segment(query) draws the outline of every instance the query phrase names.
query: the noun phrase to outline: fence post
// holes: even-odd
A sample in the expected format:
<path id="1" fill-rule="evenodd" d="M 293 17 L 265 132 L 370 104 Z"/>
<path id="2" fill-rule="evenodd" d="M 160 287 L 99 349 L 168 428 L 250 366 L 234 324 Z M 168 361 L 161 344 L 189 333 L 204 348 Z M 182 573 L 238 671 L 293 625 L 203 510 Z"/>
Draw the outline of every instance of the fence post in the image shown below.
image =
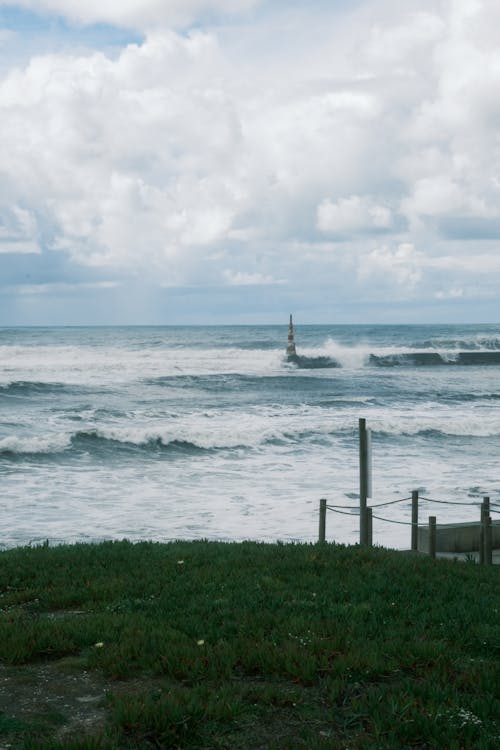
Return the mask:
<path id="1" fill-rule="evenodd" d="M 490 509 L 490 498 L 484 495 L 483 500 L 481 507 L 480 526 L 479 553 L 479 560 L 480 564 L 485 564 L 485 546 L 486 542 L 485 533 L 485 518 L 489 515 Z"/>
<path id="2" fill-rule="evenodd" d="M 484 523 L 484 565 L 492 565 L 492 530 L 491 515 L 483 515 Z"/>
<path id="3" fill-rule="evenodd" d="M 319 543 L 324 543 L 326 539 L 326 521 L 327 501 L 324 497 L 320 501 L 319 527 L 319 537 L 318 539 Z"/>
<path id="4" fill-rule="evenodd" d="M 419 493 L 417 489 L 412 492 L 412 516 L 411 539 L 411 551 L 418 551 L 418 503 Z"/>
<path id="5" fill-rule="evenodd" d="M 372 508 L 367 506 L 366 511 L 367 535 L 367 545 L 372 548 L 373 545 L 373 529 Z"/>
<path id="6" fill-rule="evenodd" d="M 429 516 L 429 554 L 432 559 L 436 557 L 436 516 Z"/>
<path id="7" fill-rule="evenodd" d="M 368 532 L 366 508 L 367 508 L 367 499 L 370 488 L 370 441 L 365 418 L 359 418 L 359 459 L 360 481 L 360 544 L 364 545 L 368 544 Z"/>

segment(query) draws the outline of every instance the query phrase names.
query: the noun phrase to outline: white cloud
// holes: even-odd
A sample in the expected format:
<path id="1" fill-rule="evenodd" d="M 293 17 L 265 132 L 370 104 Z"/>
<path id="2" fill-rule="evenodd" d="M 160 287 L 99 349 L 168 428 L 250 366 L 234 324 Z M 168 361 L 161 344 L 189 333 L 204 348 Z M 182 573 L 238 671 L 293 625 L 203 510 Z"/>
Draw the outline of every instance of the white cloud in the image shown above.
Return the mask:
<path id="1" fill-rule="evenodd" d="M 13 30 L 5 29 L 0 28 L 0 48 L 9 43 L 14 41 L 16 38 L 16 34 Z"/>
<path id="2" fill-rule="evenodd" d="M 0 206 L 0 253 L 5 254 L 41 254 L 41 249 L 38 242 L 38 231 L 37 222 L 33 213 L 17 205 L 8 204 L 5 206 Z"/>
<path id="3" fill-rule="evenodd" d="M 226 269 L 224 272 L 224 276 L 227 282 L 231 286 L 267 285 L 274 284 L 283 284 L 284 280 L 275 280 L 272 276 L 259 273 L 251 273 Z"/>
<path id="4" fill-rule="evenodd" d="M 0 236 L 0 254 L 40 254 L 41 250 L 37 244 L 31 241 L 2 239 L 1 233 Z"/>
<path id="5" fill-rule="evenodd" d="M 457 272 L 462 273 L 470 278 L 473 275 L 482 276 L 480 275 L 498 274 L 500 271 L 500 253 L 497 248 L 494 252 L 488 254 L 473 252 L 467 255 L 449 255 L 429 257 L 426 264 L 429 268 L 439 270 Z"/>
<path id="6" fill-rule="evenodd" d="M 435 299 L 443 300 L 454 299 L 460 299 L 464 297 L 465 293 L 463 289 L 459 288 L 454 288 L 450 289 L 437 291 L 434 295 Z"/>
<path id="7" fill-rule="evenodd" d="M 209 11 L 216 11 L 226 13 L 235 13 L 246 10 L 258 4 L 261 0 L 104 0 L 16 0 L 15 5 L 40 13 L 56 13 L 74 22 L 85 24 L 105 23 L 135 28 L 141 30 L 154 28 L 160 24 L 171 25 L 189 23 L 201 13 Z M 12 5 L 12 0 L 0 0 L 0 5 Z"/>
<path id="8" fill-rule="evenodd" d="M 499 98 L 494 93 L 500 87 L 500 53 L 496 37 L 492 30 L 499 27 L 500 15 L 498 5 L 490 0 L 463 0 L 459 2 L 446 4 L 443 17 L 447 22 L 446 31 L 432 48 L 432 76 L 424 96 L 414 103 L 414 117 L 408 124 L 408 143 L 407 152 L 396 168 L 408 184 L 408 195 L 400 208 L 414 225 L 427 216 L 467 215 L 486 218 L 497 216 L 499 194 L 493 178 L 498 169 L 497 133 L 500 114 Z"/>
<path id="9" fill-rule="evenodd" d="M 410 63 L 422 65 L 422 56 L 446 35 L 446 25 L 443 18 L 435 8 L 431 11 L 420 11 L 415 3 L 413 10 L 411 6 L 403 21 L 396 13 L 393 22 L 384 17 L 384 23 L 374 23 L 370 30 L 365 51 L 365 58 L 370 65 L 377 59 L 379 65 L 401 66 L 403 70 L 408 67 Z"/>
<path id="10" fill-rule="evenodd" d="M 142 45 L 129 45 L 115 61 L 99 53 L 85 56 L 51 55 L 34 58 L 26 69 L 12 71 L 0 85 L 0 103 L 3 113 L 4 149 L 0 155 L 0 168 L 19 199 L 38 207 L 50 223 L 53 248 L 67 252 L 78 262 L 96 267 L 115 266 L 152 274 L 169 283 L 190 283 L 200 263 L 211 264 L 211 258 L 199 249 L 228 241 L 251 241 L 254 237 L 288 234 L 300 220 L 301 205 L 308 191 L 323 192 L 332 181 L 332 166 L 342 165 L 342 178 L 357 182 L 361 174 L 365 134 L 371 130 L 379 109 L 373 93 L 340 89 L 318 93 L 295 91 L 295 83 L 272 81 L 263 89 L 260 80 L 247 82 L 242 92 L 240 73 L 231 69 L 215 36 L 197 31 L 185 37 L 169 32 L 151 34 Z M 387 221 L 385 210 L 368 201 L 367 210 L 371 223 L 378 227 Z M 346 124 L 359 123 L 346 137 Z M 273 96 L 273 87 L 280 84 L 279 96 Z"/>
<path id="11" fill-rule="evenodd" d="M 462 253 L 458 251 L 455 255 L 439 254 L 438 249 L 433 253 L 419 251 L 412 243 L 405 242 L 394 245 L 385 244 L 368 251 L 361 250 L 356 254 L 357 277 L 366 290 L 367 285 L 382 296 L 388 292 L 396 299 L 412 298 L 417 292 L 423 299 L 427 296 L 441 300 L 451 300 L 482 295 L 491 296 L 489 287 L 494 286 L 500 272 L 500 254 L 495 247 L 488 253 Z"/>
<path id="12" fill-rule="evenodd" d="M 79 51 L 33 57 L 27 67 L 12 69 L 0 81 L 0 252 L 39 252 L 42 247 L 62 252 L 78 264 L 148 279 L 168 286 L 196 284 L 272 284 L 285 278 L 287 288 L 329 284 L 332 278 L 347 295 L 358 284 L 386 292 L 387 286 L 428 289 L 429 296 L 465 288 L 465 275 L 485 281 L 486 271 L 498 279 L 497 250 L 461 244 L 460 232 L 494 237 L 500 194 L 500 152 L 498 148 L 500 53 L 494 31 L 500 21 L 500 10 L 492 1 L 363 0 L 341 11 L 314 2 L 287 15 L 276 6 L 272 15 L 260 14 L 185 35 L 165 28 L 179 21 L 199 22 L 205 11 L 237 12 L 258 4 L 249 0 L 80 2 L 65 0 L 24 0 L 19 4 L 86 24 L 101 21 L 144 29 L 157 26 L 140 44 L 131 44 L 115 56 Z M 380 245 L 377 237 L 389 233 L 393 241 Z M 454 277 L 442 282 L 447 269 Z"/>
<path id="13" fill-rule="evenodd" d="M 425 263 L 425 257 L 415 249 L 414 245 L 410 243 L 402 243 L 393 249 L 386 245 L 378 247 L 361 257 L 359 261 L 358 273 L 360 280 L 377 279 L 385 284 L 393 282 L 403 289 L 414 288 L 422 277 L 422 268 Z"/>
<path id="14" fill-rule="evenodd" d="M 23 284 L 15 287 L 15 291 L 23 296 L 44 295 L 65 295 L 77 293 L 83 290 L 106 290 L 116 288 L 120 286 L 120 282 L 107 281 L 102 282 L 87 282 L 73 283 L 61 282 L 33 284 Z"/>
<path id="15" fill-rule="evenodd" d="M 0 157 L 0 172 L 9 177 L 4 190 L 13 190 L 18 200 L 41 208 L 50 218 L 55 248 L 64 249 L 82 264 L 132 267 L 161 267 L 179 255 L 180 265 L 186 265 L 186 247 L 208 245 L 226 236 L 242 195 L 232 160 L 241 134 L 230 97 L 217 83 L 204 77 L 222 70 L 216 41 L 210 35 L 194 34 L 184 39 L 170 32 L 152 37 L 141 46 L 130 46 L 115 63 L 98 53 L 87 57 L 49 56 L 34 59 L 25 71 L 13 71 L 0 85 L 3 145 Z"/>
<path id="16" fill-rule="evenodd" d="M 348 198 L 341 198 L 334 204 L 328 199 L 324 199 L 317 208 L 317 228 L 324 233 L 334 233 L 353 232 L 374 229 L 387 229 L 391 227 L 392 221 L 391 211 L 387 206 L 381 205 L 368 198 L 353 195 Z"/>

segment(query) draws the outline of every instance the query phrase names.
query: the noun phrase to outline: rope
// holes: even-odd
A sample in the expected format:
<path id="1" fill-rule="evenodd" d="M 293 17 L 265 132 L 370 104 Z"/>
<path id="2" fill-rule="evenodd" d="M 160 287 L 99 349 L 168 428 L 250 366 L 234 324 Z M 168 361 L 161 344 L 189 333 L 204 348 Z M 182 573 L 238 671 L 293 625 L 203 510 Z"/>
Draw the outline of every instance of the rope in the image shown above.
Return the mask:
<path id="1" fill-rule="evenodd" d="M 371 508 L 386 506 L 398 503 L 411 500 L 411 497 L 408 497 L 404 498 L 392 501 L 389 501 L 377 504 L 374 504 L 368 507 L 373 507 Z"/>
<path id="2" fill-rule="evenodd" d="M 454 505 L 472 507 L 472 506 L 476 507 L 479 505 L 479 501 L 471 502 L 449 501 L 433 499 L 421 496 L 419 496 L 419 500 L 432 503 Z M 374 508 L 387 506 L 403 502 L 412 500 L 411 496 L 399 499 L 375 504 L 368 506 Z M 358 510 L 360 506 L 334 505 L 329 505 L 326 507 L 331 510 L 335 509 Z M 499 510 L 494 512 L 500 512 L 500 507 L 500 505 L 490 503 L 490 508 L 498 508 Z"/>
<path id="3" fill-rule="evenodd" d="M 427 527 L 427 524 L 421 520 L 416 523 L 410 522 L 400 521 L 393 519 L 389 519 L 372 514 L 372 518 L 385 522 L 402 525 L 422 527 Z M 346 512 L 335 509 L 334 507 L 326 506 L 328 510 L 332 510 L 333 512 L 338 513 L 344 515 L 354 516 L 359 515 L 359 512 L 356 514 Z"/>
<path id="4" fill-rule="evenodd" d="M 333 512 L 345 515 L 354 516 L 359 515 L 359 510 L 358 508 L 358 513 L 350 513 L 338 510 L 333 507 L 331 507 L 327 505 L 327 509 L 334 511 Z"/>
<path id="5" fill-rule="evenodd" d="M 415 524 L 412 522 L 397 521 L 397 520 L 383 518 L 379 516 L 375 515 L 372 514 L 372 518 L 375 518 L 382 521 L 403 525 L 418 526 L 419 524 L 417 523 Z"/>
<path id="6" fill-rule="evenodd" d="M 407 497 L 400 499 L 394 500 L 372 505 L 368 507 L 380 507 L 394 504 L 402 502 L 411 500 L 411 497 Z M 359 505 L 355 506 L 337 505 L 332 505 L 328 504 L 327 508 L 332 510 L 338 508 L 355 510 L 359 510 Z"/>
<path id="7" fill-rule="evenodd" d="M 360 515 L 360 506 L 333 505 L 328 504 L 326 508 L 334 512 L 346 515 Z M 479 501 L 473 502 L 464 502 L 437 500 L 421 496 L 417 499 L 427 502 L 441 504 L 464 506 L 478 506 Z M 404 498 L 371 505 L 366 507 L 375 508 L 387 506 L 403 502 L 412 500 L 411 496 Z M 410 522 L 406 522 L 383 518 L 372 514 L 372 517 L 387 522 L 408 525 L 415 525 Z M 500 506 L 496 504 L 490 504 L 490 513 L 500 514 Z M 492 510 L 492 508 L 498 508 L 499 510 Z M 353 513 L 346 511 L 355 511 Z"/>
<path id="8" fill-rule="evenodd" d="M 419 500 L 422 500 L 428 502 L 442 504 L 447 504 L 465 506 L 477 506 L 479 501 L 473 502 L 466 502 L 448 501 L 432 499 L 424 497 L 419 497 Z"/>
<path id="9" fill-rule="evenodd" d="M 336 508 L 347 508 L 353 510 L 359 510 L 359 505 L 329 505 L 325 506 L 330 510 L 334 510 Z"/>

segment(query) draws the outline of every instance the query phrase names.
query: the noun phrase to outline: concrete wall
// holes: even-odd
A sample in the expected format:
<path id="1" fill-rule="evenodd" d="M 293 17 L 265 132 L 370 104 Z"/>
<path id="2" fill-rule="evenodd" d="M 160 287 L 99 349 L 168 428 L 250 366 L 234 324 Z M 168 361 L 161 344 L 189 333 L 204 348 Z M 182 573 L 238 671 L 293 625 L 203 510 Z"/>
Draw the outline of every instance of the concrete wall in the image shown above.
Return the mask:
<path id="1" fill-rule="evenodd" d="M 436 530 L 436 552 L 473 552 L 479 550 L 480 530 L 480 522 L 474 523 L 438 524 Z M 419 526 L 418 531 L 418 550 L 424 552 L 428 552 L 428 526 Z M 492 549 L 500 549 L 500 520 L 494 520 L 492 523 Z"/>

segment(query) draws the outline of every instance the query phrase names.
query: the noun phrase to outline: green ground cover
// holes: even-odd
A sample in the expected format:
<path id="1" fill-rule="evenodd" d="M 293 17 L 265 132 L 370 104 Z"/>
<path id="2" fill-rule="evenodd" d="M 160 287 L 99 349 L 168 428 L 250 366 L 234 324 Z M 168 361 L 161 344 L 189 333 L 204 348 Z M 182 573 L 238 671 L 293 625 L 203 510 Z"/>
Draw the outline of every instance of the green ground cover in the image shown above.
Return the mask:
<path id="1" fill-rule="evenodd" d="M 164 544 L 122 542 L 49 548 L 18 549 L 0 553 L 0 748 L 96 750 L 151 748 L 286 750 L 435 748 L 489 750 L 500 747 L 500 568 L 438 560 L 385 550 L 328 545 L 180 542 Z"/>

